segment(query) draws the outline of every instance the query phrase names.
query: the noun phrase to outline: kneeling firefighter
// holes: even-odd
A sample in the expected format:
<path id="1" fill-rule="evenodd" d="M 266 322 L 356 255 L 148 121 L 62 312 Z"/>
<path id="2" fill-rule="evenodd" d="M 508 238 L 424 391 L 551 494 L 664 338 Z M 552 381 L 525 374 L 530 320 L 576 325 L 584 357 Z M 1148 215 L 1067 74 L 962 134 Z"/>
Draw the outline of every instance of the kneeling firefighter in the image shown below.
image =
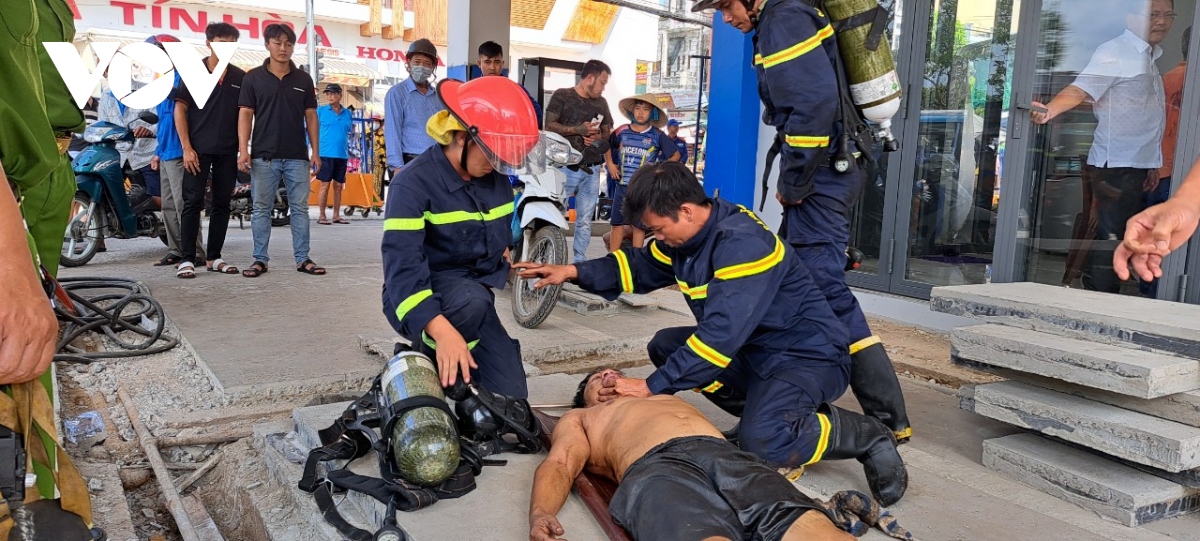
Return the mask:
<path id="1" fill-rule="evenodd" d="M 719 9 L 725 22 L 747 34 L 754 31 L 755 63 L 760 97 L 765 107 L 763 122 L 777 128 L 778 135 L 767 156 L 765 183 L 776 155 L 780 158 L 777 196 L 785 209 L 780 234 L 796 250 L 837 315 L 850 331 L 852 362 L 850 385 L 865 413 L 881 420 L 904 443 L 912 434 L 898 378 L 879 337 L 874 336 L 857 301 L 845 282 L 845 271 L 852 266 L 846 253 L 850 235 L 849 212 L 875 166 L 871 153 L 875 136 L 880 138 L 886 151 L 898 148 L 887 127 L 900 102 L 900 89 L 884 33 L 888 14 L 873 0 L 696 0 L 691 10 Z M 865 120 L 877 122 L 882 129 L 873 135 Z"/>
<path id="2" fill-rule="evenodd" d="M 385 316 L 400 335 L 408 339 L 416 350 L 436 360 L 441 383 L 455 401 L 462 435 L 472 441 L 481 454 L 538 447 L 535 424 L 527 402 L 528 391 L 518 342 L 509 336 L 495 311 L 493 289 L 503 289 L 508 281 L 513 191 L 507 175 L 534 172 L 545 163 L 536 114 L 523 88 L 506 78 L 484 77 L 464 83 L 453 79 L 442 81 L 436 89 L 446 108 L 428 120 L 427 131 L 437 143 L 406 165 L 392 183 L 392 192 L 387 201 L 382 251 L 385 282 L 382 296 Z M 519 439 L 515 447 L 503 435 L 513 433 Z"/>

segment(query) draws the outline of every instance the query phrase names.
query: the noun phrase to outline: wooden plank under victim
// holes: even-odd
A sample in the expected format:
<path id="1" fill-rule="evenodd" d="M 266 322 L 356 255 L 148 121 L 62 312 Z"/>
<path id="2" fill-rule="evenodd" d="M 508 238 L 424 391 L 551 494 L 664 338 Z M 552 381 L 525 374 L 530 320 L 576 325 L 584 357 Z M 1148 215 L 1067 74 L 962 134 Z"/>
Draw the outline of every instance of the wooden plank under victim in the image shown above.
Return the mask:
<path id="1" fill-rule="evenodd" d="M 574 489 L 608 537 L 610 541 L 632 541 L 632 537 L 619 525 L 613 520 L 608 508 L 612 497 L 618 486 L 610 479 L 584 471 L 577 476 L 573 485 Z M 541 441 L 548 450 L 551 445 L 551 434 L 559 419 L 534 408 L 533 412 L 542 427 Z"/>

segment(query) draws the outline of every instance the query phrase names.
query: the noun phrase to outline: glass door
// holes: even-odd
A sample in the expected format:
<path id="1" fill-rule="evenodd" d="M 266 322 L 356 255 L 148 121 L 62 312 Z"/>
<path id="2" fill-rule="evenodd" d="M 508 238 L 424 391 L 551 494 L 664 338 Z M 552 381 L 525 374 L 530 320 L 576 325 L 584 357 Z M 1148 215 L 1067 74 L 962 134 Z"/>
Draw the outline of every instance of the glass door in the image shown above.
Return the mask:
<path id="1" fill-rule="evenodd" d="M 895 244 L 891 290 L 925 297 L 933 286 L 981 283 L 989 280 L 996 243 L 999 197 L 1004 174 L 1002 163 L 1004 158 L 1017 26 L 1014 14 L 1020 12 L 1021 0 L 929 0 L 923 27 L 926 45 L 921 63 L 909 72 L 919 84 L 911 85 L 914 110 L 906 121 L 906 141 L 899 157 L 903 163 L 897 185 Z"/>
<path id="2" fill-rule="evenodd" d="M 1038 15 L 1039 25 L 1033 72 L 1020 84 L 1022 122 L 1030 122 L 1024 141 L 1012 160 L 1024 194 L 1011 213 L 1017 224 L 1012 279 L 1131 295 L 1175 299 L 1173 292 L 1158 292 L 1158 284 L 1118 280 L 1112 270 L 1112 253 L 1124 233 L 1126 220 L 1149 205 L 1167 198 L 1175 169 L 1187 172 L 1187 164 L 1174 168 L 1183 99 L 1190 26 L 1195 14 L 1194 2 L 1163 0 L 1042 0 Z M 1194 153 L 1184 150 L 1181 159 L 1190 161 Z"/>

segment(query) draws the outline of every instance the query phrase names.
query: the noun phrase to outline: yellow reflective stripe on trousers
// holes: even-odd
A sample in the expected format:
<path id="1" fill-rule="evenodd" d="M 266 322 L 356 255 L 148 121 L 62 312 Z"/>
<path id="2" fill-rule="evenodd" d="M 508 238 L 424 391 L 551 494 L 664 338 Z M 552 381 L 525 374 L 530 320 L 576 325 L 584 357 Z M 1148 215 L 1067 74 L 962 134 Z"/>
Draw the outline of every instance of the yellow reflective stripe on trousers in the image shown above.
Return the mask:
<path id="1" fill-rule="evenodd" d="M 731 358 L 722 354 L 701 341 L 694 333 L 689 338 L 686 343 L 697 355 L 715 365 L 722 368 L 726 368 L 730 362 Z"/>
<path id="2" fill-rule="evenodd" d="M 850 345 L 849 350 L 851 355 L 855 354 L 864 349 L 873 345 L 882 343 L 880 337 L 873 335 L 858 341 Z"/>
<path id="3" fill-rule="evenodd" d="M 499 219 L 509 215 L 513 212 L 513 202 L 509 202 L 500 206 L 494 208 L 484 213 L 478 212 L 456 211 L 440 213 L 432 213 L 426 212 L 424 215 L 425 220 L 430 223 L 436 225 L 442 225 L 467 221 L 477 220 L 484 221 L 491 221 Z"/>
<path id="4" fill-rule="evenodd" d="M 723 387 L 723 384 L 719 381 L 714 380 L 711 384 L 703 388 L 702 391 L 706 393 L 713 393 Z"/>
<path id="5" fill-rule="evenodd" d="M 432 295 L 431 289 L 424 289 L 410 296 L 400 303 L 396 311 L 397 319 L 401 321 L 403 320 L 409 311 L 410 311 L 423 301 Z"/>
<path id="6" fill-rule="evenodd" d="M 682 293 L 686 296 L 694 300 L 704 299 L 707 297 L 708 289 L 708 283 L 701 286 L 694 287 L 689 287 L 687 283 L 677 279 L 677 283 Z"/>
<path id="7" fill-rule="evenodd" d="M 437 349 L 436 342 L 423 331 L 422 331 L 421 335 L 423 343 L 432 349 Z M 473 350 L 479 342 L 478 339 L 468 343 L 468 349 Z"/>
<path id="8" fill-rule="evenodd" d="M 820 434 L 816 448 L 812 457 L 805 465 L 813 464 L 820 461 L 828 448 L 832 427 L 831 423 L 825 414 L 817 413 L 816 415 L 820 424 Z"/>
<path id="9" fill-rule="evenodd" d="M 786 135 L 785 138 L 789 146 L 797 148 L 818 148 L 828 146 L 830 140 L 829 136 L 812 136 Z"/>
<path id="10" fill-rule="evenodd" d="M 658 247 L 658 242 L 654 240 L 651 244 L 650 250 L 653 257 L 660 262 L 668 266 L 672 265 L 672 259 L 664 254 Z"/>
<path id="11" fill-rule="evenodd" d="M 425 212 L 420 218 L 389 218 L 384 221 L 384 231 L 416 231 L 424 228 L 426 222 L 436 225 L 444 225 L 469 221 L 493 221 L 511 215 L 514 207 L 511 201 L 483 213 L 479 212 L 457 211 L 438 213 Z"/>
<path id="12" fill-rule="evenodd" d="M 622 291 L 628 293 L 633 293 L 633 282 L 631 268 L 627 257 L 623 250 L 619 250 L 613 253 L 613 254 L 618 263 L 619 279 Z"/>
<path id="13" fill-rule="evenodd" d="M 782 261 L 785 253 L 785 249 L 783 243 L 775 236 L 776 244 L 774 251 L 767 256 L 759 260 L 718 269 L 714 274 L 715 278 L 726 280 L 744 277 L 765 272 Z"/>
<path id="14" fill-rule="evenodd" d="M 822 41 L 834 35 L 834 29 L 829 25 L 827 25 L 818 31 L 815 35 L 788 48 L 765 57 L 756 54 L 754 61 L 756 65 L 761 65 L 765 68 L 770 68 L 794 59 L 799 57 L 819 47 Z"/>

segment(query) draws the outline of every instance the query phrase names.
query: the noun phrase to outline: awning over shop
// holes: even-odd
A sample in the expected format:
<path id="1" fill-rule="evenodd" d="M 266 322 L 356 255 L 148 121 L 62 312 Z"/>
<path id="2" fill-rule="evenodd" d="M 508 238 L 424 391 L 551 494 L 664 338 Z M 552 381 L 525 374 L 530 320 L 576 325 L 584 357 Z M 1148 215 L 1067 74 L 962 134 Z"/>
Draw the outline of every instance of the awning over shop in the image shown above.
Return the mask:
<path id="1" fill-rule="evenodd" d="M 325 68 L 322 72 L 320 84 L 336 83 L 345 86 L 370 87 L 374 79 L 382 77 L 381 75 L 364 65 L 348 60 L 332 57 L 327 57 L 322 59 Z M 97 30 L 90 30 L 76 34 L 75 41 L 77 45 L 93 42 L 116 42 L 124 45 L 143 41 L 149 35 L 136 35 L 132 33 L 119 33 Z M 231 62 L 234 66 L 247 70 L 260 66 L 268 59 L 268 53 L 264 50 L 251 48 L 244 45 L 237 50 Z M 307 66 L 307 57 L 303 54 L 297 54 L 292 58 L 298 67 Z M 210 54 L 206 46 L 196 45 L 198 53 L 203 57 Z"/>

